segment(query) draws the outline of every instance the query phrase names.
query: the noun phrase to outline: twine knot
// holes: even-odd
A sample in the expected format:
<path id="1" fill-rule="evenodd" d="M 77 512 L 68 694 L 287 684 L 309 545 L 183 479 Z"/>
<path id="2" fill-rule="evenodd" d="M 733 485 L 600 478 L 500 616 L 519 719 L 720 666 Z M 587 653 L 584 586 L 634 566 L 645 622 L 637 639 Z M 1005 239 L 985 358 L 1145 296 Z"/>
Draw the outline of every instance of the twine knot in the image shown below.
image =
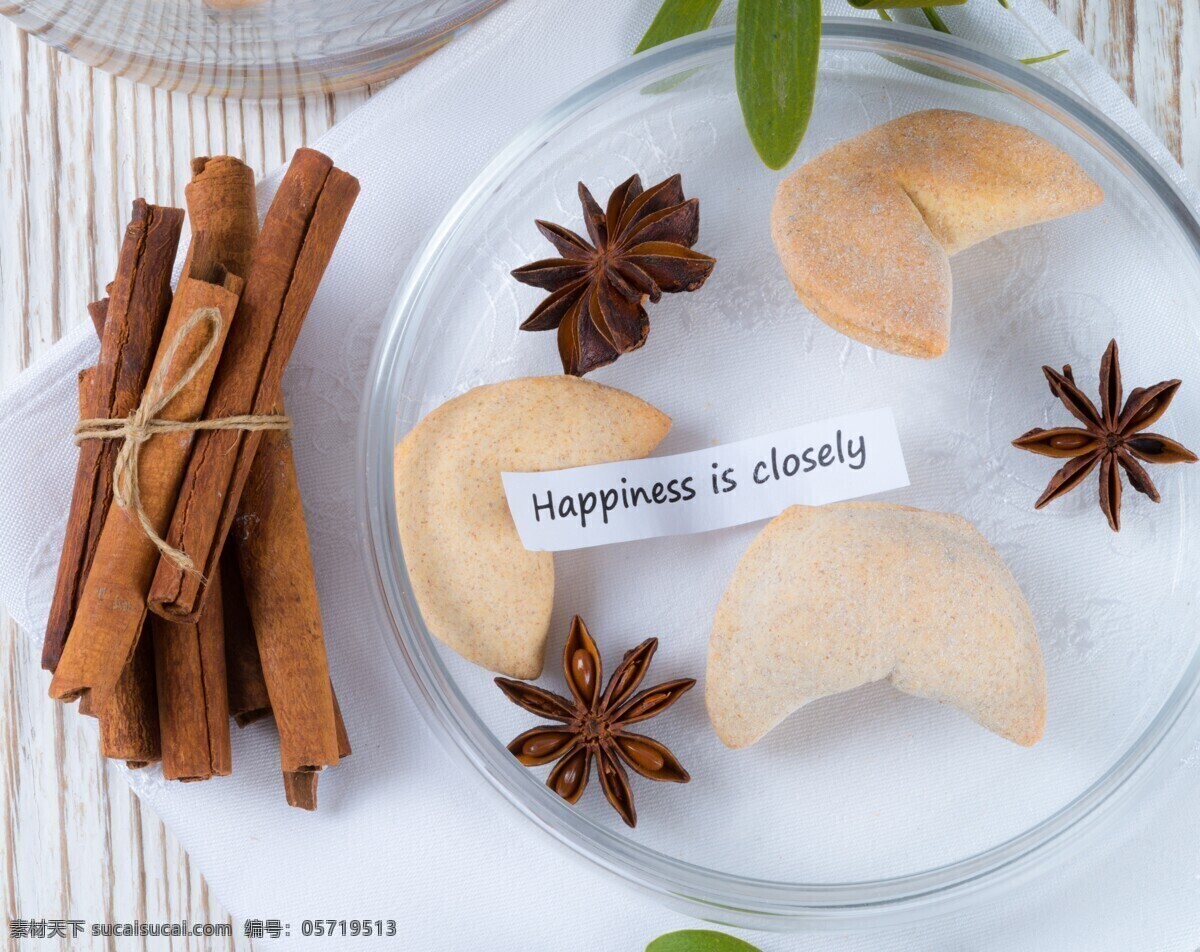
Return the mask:
<path id="1" fill-rule="evenodd" d="M 142 446 L 155 435 L 171 433 L 190 433 L 202 430 L 240 430 L 244 431 L 289 430 L 292 423 L 287 415 L 238 415 L 220 418 L 189 421 L 162 419 L 158 415 L 193 379 L 220 345 L 223 320 L 219 310 L 212 306 L 194 310 L 167 346 L 138 406 L 124 419 L 99 418 L 80 420 L 73 431 L 76 445 L 94 439 L 123 441 L 114 466 L 113 479 L 114 502 L 136 519 L 144 532 L 164 557 L 186 572 L 197 572 L 195 564 L 186 553 L 166 542 L 153 526 L 142 505 L 139 484 L 139 459 Z M 208 325 L 209 337 L 198 355 L 173 384 L 167 387 L 167 380 L 176 352 L 193 329 L 203 323 Z"/>

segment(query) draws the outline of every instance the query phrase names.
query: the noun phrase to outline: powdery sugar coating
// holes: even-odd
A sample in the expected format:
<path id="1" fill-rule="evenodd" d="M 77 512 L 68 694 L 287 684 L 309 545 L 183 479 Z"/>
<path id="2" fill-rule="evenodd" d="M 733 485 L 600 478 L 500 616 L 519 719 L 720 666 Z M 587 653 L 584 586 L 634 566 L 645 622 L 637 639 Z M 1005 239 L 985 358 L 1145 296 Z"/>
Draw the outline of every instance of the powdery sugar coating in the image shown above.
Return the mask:
<path id="1" fill-rule="evenodd" d="M 816 699 L 886 678 L 904 692 L 957 706 L 979 724 L 1016 743 L 1029 747 L 1042 737 L 1045 719 L 1045 678 L 1042 655 L 1031 612 L 1011 573 L 984 537 L 962 517 L 887 504 L 847 503 L 818 507 L 792 506 L 769 524 L 744 553 L 718 607 L 709 646 L 705 699 L 715 731 L 725 744 L 736 749 L 754 743 L 795 710 Z"/>
<path id="2" fill-rule="evenodd" d="M 476 388 L 436 408 L 411 430 L 395 450 L 396 503 L 402 548 L 413 589 L 429 631 L 468 660 L 514 678 L 533 679 L 541 673 L 554 592 L 553 558 L 550 552 L 529 552 L 522 546 L 504 494 L 501 472 L 534 472 L 637 458 L 649 454 L 670 429 L 670 419 L 652 406 L 627 393 L 571 376 L 522 378 Z"/>
<path id="3" fill-rule="evenodd" d="M 898 118 L 838 145 L 802 166 L 779 184 L 772 212 L 772 233 L 779 256 L 801 302 L 831 327 L 861 342 L 902 355 L 927 358 L 942 355 L 948 345 L 952 296 L 949 256 L 1001 232 L 1069 215 L 1100 204 L 1104 194 L 1069 155 L 1025 129 L 960 111 L 928 110 Z"/>

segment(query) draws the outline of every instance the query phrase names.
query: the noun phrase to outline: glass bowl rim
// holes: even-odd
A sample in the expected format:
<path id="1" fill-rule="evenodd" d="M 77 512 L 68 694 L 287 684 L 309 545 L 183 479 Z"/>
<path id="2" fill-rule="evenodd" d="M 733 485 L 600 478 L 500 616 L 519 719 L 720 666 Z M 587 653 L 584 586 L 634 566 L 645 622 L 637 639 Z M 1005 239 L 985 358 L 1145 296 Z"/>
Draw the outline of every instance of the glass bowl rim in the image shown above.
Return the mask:
<path id="1" fill-rule="evenodd" d="M 249 64 L 223 64 L 216 72 L 204 60 L 181 56 L 170 57 L 134 46 L 106 46 L 79 31 L 67 29 L 41 11 L 30 9 L 31 0 L 18 0 L 15 6 L 0 8 L 0 14 L 9 18 L 22 30 L 91 67 L 171 92 L 252 102 L 276 99 L 290 100 L 308 95 L 344 92 L 381 82 L 405 70 L 449 40 L 457 31 L 494 9 L 504 0 L 464 0 L 411 30 L 370 42 L 357 50 L 332 56 L 321 53 L 307 58 Z M 420 0 L 420 9 L 434 8 L 440 0 Z"/>
<path id="2" fill-rule="evenodd" d="M 489 789 L 569 850 L 685 913 L 730 925 L 771 930 L 822 929 L 841 930 L 899 924 L 961 908 L 984 889 L 1019 883 L 1044 865 L 1053 844 L 1057 863 L 1095 841 L 1102 824 L 1169 756 L 1186 711 L 1194 719 L 1200 675 L 1200 650 L 1195 650 L 1176 684 L 1146 729 L 1089 787 L 1050 816 L 1012 838 L 966 858 L 926 870 L 878 880 L 811 884 L 778 882 L 721 872 L 671 857 L 615 833 L 571 809 L 511 757 L 458 691 L 420 618 L 404 566 L 396 523 L 392 462 L 400 374 L 429 278 L 443 253 L 481 203 L 527 153 L 605 98 L 693 66 L 709 65 L 733 47 L 732 26 L 693 34 L 625 60 L 581 85 L 521 132 L 489 162 L 426 240 L 400 284 L 379 334 L 367 377 L 358 435 L 358 458 L 363 476 L 357 487 L 367 574 L 374 585 L 383 638 L 414 701 L 440 741 L 467 761 Z M 1200 222 L 1186 197 L 1153 158 L 1123 130 L 1080 97 L 1015 60 L 997 55 L 970 41 L 929 30 L 861 18 L 825 18 L 821 49 L 905 56 L 976 79 L 1018 97 L 1061 124 L 1126 172 L 1174 223 L 1192 253 L 1200 259 Z M 409 630 L 405 616 L 418 620 L 419 636 Z"/>

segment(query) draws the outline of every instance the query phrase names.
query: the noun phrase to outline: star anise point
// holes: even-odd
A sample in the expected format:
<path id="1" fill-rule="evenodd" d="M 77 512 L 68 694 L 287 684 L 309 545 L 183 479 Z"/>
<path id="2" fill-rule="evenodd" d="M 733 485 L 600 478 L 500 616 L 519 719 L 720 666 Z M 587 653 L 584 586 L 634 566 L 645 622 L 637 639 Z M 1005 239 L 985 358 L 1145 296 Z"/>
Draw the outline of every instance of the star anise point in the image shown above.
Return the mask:
<path id="1" fill-rule="evenodd" d="M 1068 460 L 1054 475 L 1034 506 L 1039 509 L 1080 485 L 1099 465 L 1099 503 L 1112 531 L 1120 531 L 1121 471 L 1128 477 L 1131 486 L 1157 503 L 1161 496 L 1139 460 L 1152 463 L 1196 462 L 1198 457 L 1173 439 L 1144 430 L 1163 416 L 1180 385 L 1180 380 L 1167 380 L 1148 388 L 1134 388 L 1122 405 L 1122 383 L 1116 339 L 1107 346 L 1100 365 L 1100 409 L 1077 386 L 1069 364 L 1064 366 L 1061 374 L 1046 365 L 1042 369 L 1052 392 L 1083 427 L 1033 428 L 1011 442 L 1014 447 L 1041 455 Z"/>
<path id="2" fill-rule="evenodd" d="M 678 679 L 636 692 L 647 673 L 659 642 L 651 637 L 626 653 L 606 685 L 601 686 L 603 671 L 601 656 L 581 617 L 574 616 L 564 650 L 563 669 L 572 699 L 565 698 L 526 682 L 499 677 L 494 680 L 509 699 L 522 708 L 557 723 L 530 728 L 508 744 L 509 751 L 526 767 L 540 766 L 557 761 L 547 779 L 547 786 L 572 804 L 578 801 L 587 785 L 594 760 L 605 797 L 629 827 L 636 826 L 636 812 L 625 766 L 648 779 L 665 782 L 688 783 L 691 777 L 666 746 L 646 736 L 626 730 L 628 726 L 661 714 L 695 685 L 694 679 Z"/>
<path id="3" fill-rule="evenodd" d="M 582 182 L 577 186 L 588 239 L 552 222 L 537 220 L 536 226 L 562 257 L 536 261 L 510 272 L 516 280 L 552 292 L 520 326 L 522 330 L 558 330 L 558 344 L 564 372 L 579 376 L 610 363 L 645 344 L 649 328 L 644 302 L 658 303 L 663 294 L 698 290 L 711 273 L 715 260 L 691 249 L 699 234 L 699 199 L 685 200 L 678 174 L 646 190 L 636 174 L 614 188 L 604 209 Z"/>

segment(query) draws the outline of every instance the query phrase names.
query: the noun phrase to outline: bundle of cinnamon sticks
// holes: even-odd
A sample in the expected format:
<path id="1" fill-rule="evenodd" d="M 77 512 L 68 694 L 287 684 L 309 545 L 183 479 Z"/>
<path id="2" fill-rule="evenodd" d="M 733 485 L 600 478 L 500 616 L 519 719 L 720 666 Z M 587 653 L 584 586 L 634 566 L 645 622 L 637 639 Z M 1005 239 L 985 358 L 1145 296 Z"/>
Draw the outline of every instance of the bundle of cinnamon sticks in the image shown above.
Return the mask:
<path id="1" fill-rule="evenodd" d="M 184 211 L 136 201 L 107 298 L 88 307 L 101 342 L 98 363 L 79 374 L 80 454 L 41 663 L 53 674 L 49 694 L 98 718 L 103 754 L 139 768 L 160 761 L 166 778 L 193 781 L 231 774 L 230 717 L 240 726 L 271 715 L 277 725 L 285 795 L 291 805 L 315 810 L 318 772 L 350 754 L 350 744 L 330 679 L 310 548 L 281 392 L 282 373 L 358 192 L 358 182 L 317 151 L 297 151 L 259 229 L 253 172 L 233 157 L 197 158 L 185 193 L 192 235 L 179 283 L 172 293 L 170 281 L 184 222 Z"/>

